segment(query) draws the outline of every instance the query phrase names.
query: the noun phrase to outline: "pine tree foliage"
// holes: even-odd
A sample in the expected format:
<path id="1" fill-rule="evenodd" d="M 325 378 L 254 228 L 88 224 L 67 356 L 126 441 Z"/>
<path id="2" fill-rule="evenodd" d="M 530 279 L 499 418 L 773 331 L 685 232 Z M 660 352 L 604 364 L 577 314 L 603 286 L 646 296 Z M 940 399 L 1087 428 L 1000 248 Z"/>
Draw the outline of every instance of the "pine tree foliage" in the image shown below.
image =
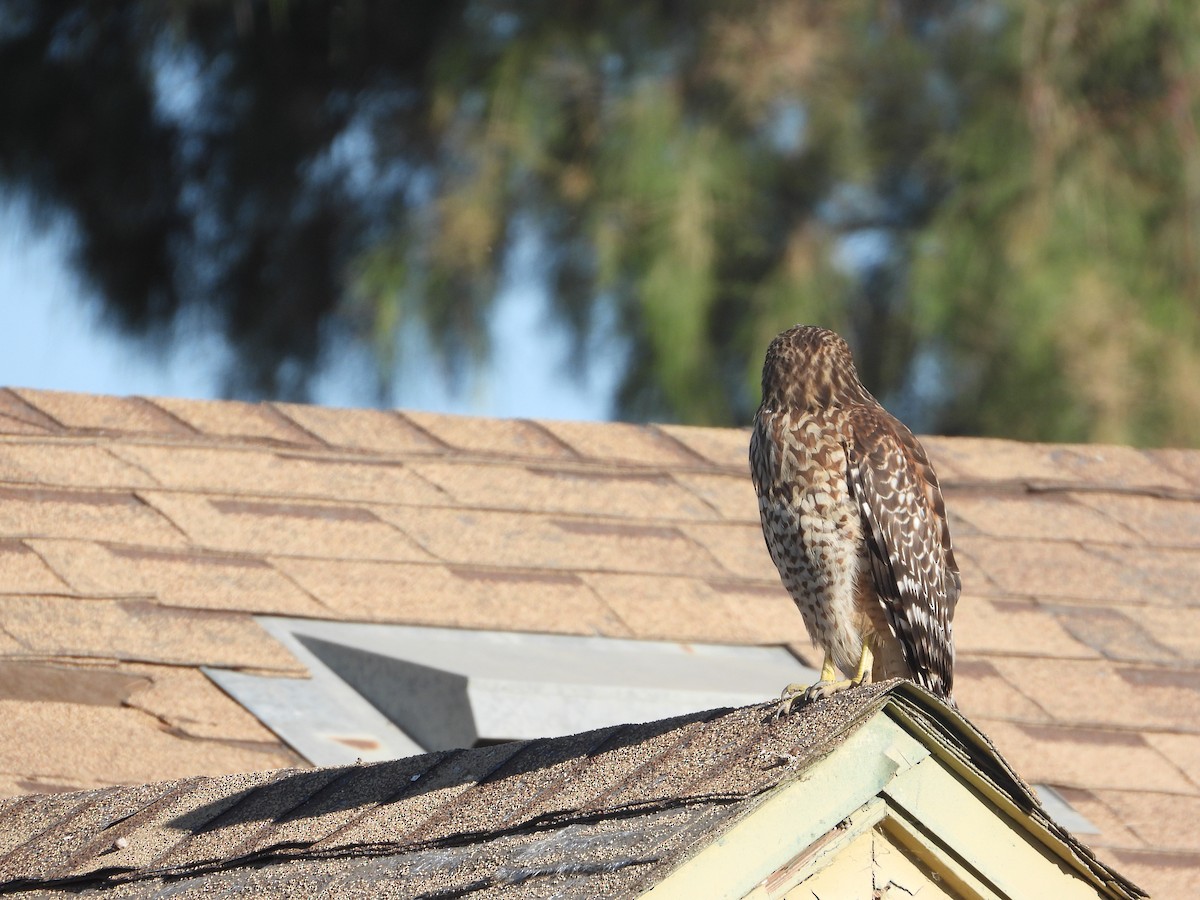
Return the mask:
<path id="1" fill-rule="evenodd" d="M 1008 0 L 643 0 L 339 2 L 120 3 L 97 0 L 0 0 L 1 180 L 71 213 L 80 233 L 79 263 L 122 328 L 156 337 L 186 312 L 216 323 L 237 353 L 227 386 L 231 395 L 304 397 L 313 368 L 347 334 L 373 348 L 385 397 L 404 333 L 422 329 L 452 375 L 487 357 L 491 313 L 519 246 L 533 246 L 556 319 L 574 338 L 573 365 L 585 369 L 597 330 L 611 329 L 626 351 L 614 415 L 713 424 L 746 423 L 756 404 L 760 355 L 773 333 L 799 321 L 843 331 L 855 347 L 865 383 L 920 430 L 1054 440 L 1200 445 L 1200 139 L 1196 124 L 1200 15 L 1189 2 L 1078 0 L 1036 5 Z"/>

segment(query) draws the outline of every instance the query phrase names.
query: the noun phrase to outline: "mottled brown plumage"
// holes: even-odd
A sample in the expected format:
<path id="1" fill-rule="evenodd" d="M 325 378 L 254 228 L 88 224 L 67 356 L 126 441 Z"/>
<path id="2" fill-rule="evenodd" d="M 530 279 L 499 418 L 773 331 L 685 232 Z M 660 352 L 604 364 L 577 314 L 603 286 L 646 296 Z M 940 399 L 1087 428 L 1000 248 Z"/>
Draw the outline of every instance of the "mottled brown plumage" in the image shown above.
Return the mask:
<path id="1" fill-rule="evenodd" d="M 952 618 L 961 587 L 939 484 L 923 447 L 905 426 L 885 410 L 860 383 L 848 346 L 837 334 L 819 327 L 797 326 L 777 336 L 768 348 L 763 371 L 763 401 L 756 415 L 750 445 L 750 462 L 766 543 L 783 582 L 802 613 L 810 638 L 826 652 L 821 681 L 804 693 L 808 697 L 822 696 L 856 681 L 833 682 L 833 666 L 864 681 L 906 676 L 944 698 L 952 697 L 954 661 Z"/>

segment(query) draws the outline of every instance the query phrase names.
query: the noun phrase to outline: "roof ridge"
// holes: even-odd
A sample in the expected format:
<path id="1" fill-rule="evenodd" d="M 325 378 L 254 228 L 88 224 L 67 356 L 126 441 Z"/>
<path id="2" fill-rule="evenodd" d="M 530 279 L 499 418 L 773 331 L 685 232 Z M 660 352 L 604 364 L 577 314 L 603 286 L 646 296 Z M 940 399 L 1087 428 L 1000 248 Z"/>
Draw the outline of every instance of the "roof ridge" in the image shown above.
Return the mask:
<path id="1" fill-rule="evenodd" d="M 638 725 L 612 726 L 561 738 L 545 738 L 362 765 L 311 770 L 282 770 L 240 792 L 238 786 L 245 778 L 262 779 L 269 774 L 191 779 L 72 795 L 29 795 L 25 801 L 0 810 L 0 828 L 21 831 L 23 821 L 36 819 L 37 808 L 49 803 L 61 806 L 68 796 L 79 800 L 69 811 L 42 825 L 36 821 L 23 825 L 29 836 L 20 846 L 32 847 L 58 832 L 92 835 L 60 865 L 47 866 L 44 859 L 0 856 L 0 892 L 18 887 L 101 884 L 198 873 L 269 859 L 316 858 L 330 855 L 369 855 L 373 846 L 410 850 L 452 844 L 484 831 L 451 831 L 439 837 L 420 830 L 454 812 L 445 806 L 459 807 L 456 796 L 439 803 L 441 813 L 408 821 L 410 827 L 388 842 L 347 841 L 342 846 L 326 842 L 335 833 L 351 838 L 354 821 L 300 844 L 294 841 L 261 843 L 256 847 L 253 838 L 233 846 L 219 859 L 181 860 L 172 865 L 156 866 L 156 862 L 180 857 L 177 851 L 198 836 L 237 821 L 238 809 L 286 789 L 295 780 L 321 779 L 316 790 L 306 790 L 301 802 L 275 813 L 269 823 L 306 819 L 303 809 L 313 799 L 377 772 L 384 779 L 397 770 L 420 770 L 415 778 L 405 777 L 400 790 L 379 801 L 356 821 L 392 806 L 415 790 L 419 798 L 429 787 L 431 773 L 462 760 L 469 768 L 446 775 L 469 790 L 481 790 L 523 754 L 534 754 L 523 769 L 496 781 L 517 781 L 543 771 L 547 762 L 536 758 L 537 751 L 559 748 L 568 755 L 551 767 L 585 757 L 592 761 L 617 745 L 634 749 L 654 735 L 672 736 L 679 728 L 685 731 L 651 759 L 639 759 L 622 777 L 621 784 L 643 782 L 643 775 L 708 728 L 716 726 L 721 733 L 746 721 L 762 720 L 762 713 L 774 704 L 731 709 L 709 710 Z M 761 766 L 752 756 L 749 762 L 756 775 L 749 789 L 724 795 L 693 792 L 682 797 L 647 797 L 634 804 L 609 789 L 573 811 L 571 818 L 632 814 L 640 809 L 661 807 L 668 800 L 675 803 L 743 799 L 778 785 L 798 761 Z M 132 828 L 170 815 L 159 824 L 174 830 L 190 820 L 190 833 L 136 866 L 121 859 L 138 850 Z M 864 714 L 876 711 L 894 683 L 870 687 L 824 704 L 825 709 L 851 710 L 851 718 L 837 721 L 850 729 Z M 550 822 L 566 823 L 569 810 L 539 811 L 535 816 L 518 819 L 509 813 L 486 834 L 534 831 Z M 101 793 L 104 798 L 136 797 L 136 792 L 152 789 L 155 798 L 115 819 L 103 817 L 89 822 L 87 814 L 94 813 Z M 790 717 L 781 731 L 771 719 L 768 731 L 780 737 L 800 731 L 815 712 Z M 175 801 L 193 792 L 207 805 L 181 812 Z M 748 729 L 747 744 L 762 738 L 762 732 Z M 470 763 L 485 762 L 484 769 L 472 773 Z M 591 749 L 576 753 L 581 743 Z"/>
<path id="2" fill-rule="evenodd" d="M 1063 846 L 1080 872 L 1128 897 L 1141 896 L 1138 890 L 1046 814 L 1037 798 L 980 730 L 955 709 L 912 683 L 894 680 L 847 691 L 778 718 L 775 703 L 704 711 L 641 725 L 612 726 L 575 735 L 455 751 L 363 765 L 181 781 L 63 796 L 41 795 L 0 809 L 0 830 L 13 829 L 26 839 L 0 858 L 0 891 L 41 887 L 79 887 L 214 874 L 261 863 L 419 855 L 459 847 L 502 848 L 506 839 L 551 832 L 550 841 L 572 829 L 602 822 L 609 834 L 622 821 L 660 815 L 678 820 L 670 847 L 629 844 L 615 861 L 623 867 L 681 861 L 701 834 L 718 834 L 749 815 L 769 792 L 795 780 L 882 711 L 1005 813 L 1022 817 L 1036 839 Z M 586 785 L 599 780 L 602 790 L 570 808 L 547 809 L 543 798 L 558 794 L 563 784 Z M 254 828 L 260 829 L 221 852 L 221 830 Z M 43 848 L 72 846 L 66 835 L 84 839 L 82 845 L 48 862 Z M 59 810 L 46 824 L 37 819 L 43 804 Z M 495 849 L 506 866 L 524 860 Z M 376 790 L 398 782 L 400 788 L 381 798 Z M 104 813 L 105 802 L 124 811 L 115 817 Z M 321 828 L 321 817 L 331 816 L 332 831 Z M 604 772 L 605 760 L 619 762 L 614 772 Z M 503 865 L 487 877 L 508 878 Z M 698 809 L 698 819 L 675 814 Z M 192 793 L 200 805 L 181 803 Z M 528 871 L 543 871 L 530 857 Z M 648 757 L 635 751 L 654 745 Z M 301 786 L 300 802 L 290 788 Z M 759 754 L 745 752 L 757 742 Z"/>

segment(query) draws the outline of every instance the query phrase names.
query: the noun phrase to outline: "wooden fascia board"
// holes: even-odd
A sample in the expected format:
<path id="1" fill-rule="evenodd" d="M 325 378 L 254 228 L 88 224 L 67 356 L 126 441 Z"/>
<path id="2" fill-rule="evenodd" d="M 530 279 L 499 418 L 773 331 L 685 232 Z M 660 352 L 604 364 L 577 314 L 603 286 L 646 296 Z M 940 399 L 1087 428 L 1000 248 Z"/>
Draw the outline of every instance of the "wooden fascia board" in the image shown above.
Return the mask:
<path id="1" fill-rule="evenodd" d="M 931 835 L 1002 897 L 1053 897 L 1065 900 L 1093 900 L 1107 895 L 1089 872 L 1080 872 L 1065 853 L 1066 846 L 1051 847 L 1026 827 L 1028 823 L 1000 813 L 974 785 L 969 785 L 933 754 L 911 769 L 898 775 L 882 790 L 890 808 L 897 808 L 905 814 L 897 820 L 912 837 L 922 832 Z M 943 860 L 946 854 L 938 852 L 931 841 L 924 848 Z"/>
<path id="2" fill-rule="evenodd" d="M 837 856 L 870 829 L 888 816 L 887 804 L 882 798 L 876 797 L 853 812 L 830 831 L 818 839 L 789 863 L 773 872 L 746 895 L 746 900 L 770 900 L 783 896 L 804 878 L 832 863 Z"/>
<path id="3" fill-rule="evenodd" d="M 701 896 L 714 898 L 777 897 L 826 863 L 848 841 L 877 823 L 895 840 L 942 872 L 950 885 L 967 897 L 987 898 L 1034 896 L 1137 898 L 1114 881 L 1105 881 L 1080 859 L 1073 848 L 1021 808 L 1005 791 L 971 765 L 961 752 L 890 701 L 833 750 L 792 779 L 765 793 L 719 837 L 699 848 L 641 896 L 658 900 Z"/>
<path id="4" fill-rule="evenodd" d="M 960 748 L 929 727 L 924 721 L 912 715 L 907 704 L 895 702 L 894 697 L 885 705 L 885 713 L 919 738 L 941 764 L 981 795 L 1001 813 L 1015 821 L 1016 827 L 1096 888 L 1100 895 L 1127 900 L 1135 900 L 1144 895 L 1132 893 L 1116 880 L 1104 877 L 1109 870 L 1094 860 L 1089 863 L 1048 817 L 1036 815 L 1015 801 L 1013 795 L 998 784 L 973 764 Z M 992 751 L 973 741 L 974 735 L 958 735 L 976 745 L 977 752 L 986 752 L 1007 769 L 1007 764 Z M 1013 774 L 1014 788 L 1030 803 L 1037 803 L 1035 799 Z M 924 825 L 928 823 L 923 813 L 919 818 Z"/>
<path id="5" fill-rule="evenodd" d="M 702 847 L 641 896 L 653 900 L 743 898 L 775 873 L 798 859 L 860 808 L 874 800 L 898 772 L 907 770 L 929 756 L 929 750 L 889 718 L 877 714 L 854 731 L 829 754 L 804 770 L 798 777 L 763 795 L 736 823 L 711 842 Z"/>

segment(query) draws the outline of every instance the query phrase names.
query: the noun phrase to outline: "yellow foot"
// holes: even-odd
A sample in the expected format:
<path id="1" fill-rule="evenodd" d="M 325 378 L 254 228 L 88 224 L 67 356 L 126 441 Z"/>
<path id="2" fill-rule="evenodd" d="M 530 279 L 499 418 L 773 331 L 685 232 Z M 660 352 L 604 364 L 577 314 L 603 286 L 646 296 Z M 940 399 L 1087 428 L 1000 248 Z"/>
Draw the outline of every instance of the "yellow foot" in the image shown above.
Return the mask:
<path id="1" fill-rule="evenodd" d="M 815 701 L 826 698 L 859 685 L 860 681 L 848 679 L 839 681 L 829 680 L 821 680 L 811 685 L 797 684 L 790 684 L 783 691 L 778 705 L 775 712 L 775 717 L 779 718 L 789 714 L 799 707 L 805 706 Z"/>
<path id="2" fill-rule="evenodd" d="M 868 643 L 864 641 L 854 677 L 846 680 L 835 680 L 836 670 L 832 657 L 827 650 L 818 682 L 809 686 L 798 684 L 790 684 L 783 691 L 775 714 L 777 718 L 789 714 L 798 705 L 803 706 L 815 701 L 863 684 L 871 684 L 873 655 Z"/>

